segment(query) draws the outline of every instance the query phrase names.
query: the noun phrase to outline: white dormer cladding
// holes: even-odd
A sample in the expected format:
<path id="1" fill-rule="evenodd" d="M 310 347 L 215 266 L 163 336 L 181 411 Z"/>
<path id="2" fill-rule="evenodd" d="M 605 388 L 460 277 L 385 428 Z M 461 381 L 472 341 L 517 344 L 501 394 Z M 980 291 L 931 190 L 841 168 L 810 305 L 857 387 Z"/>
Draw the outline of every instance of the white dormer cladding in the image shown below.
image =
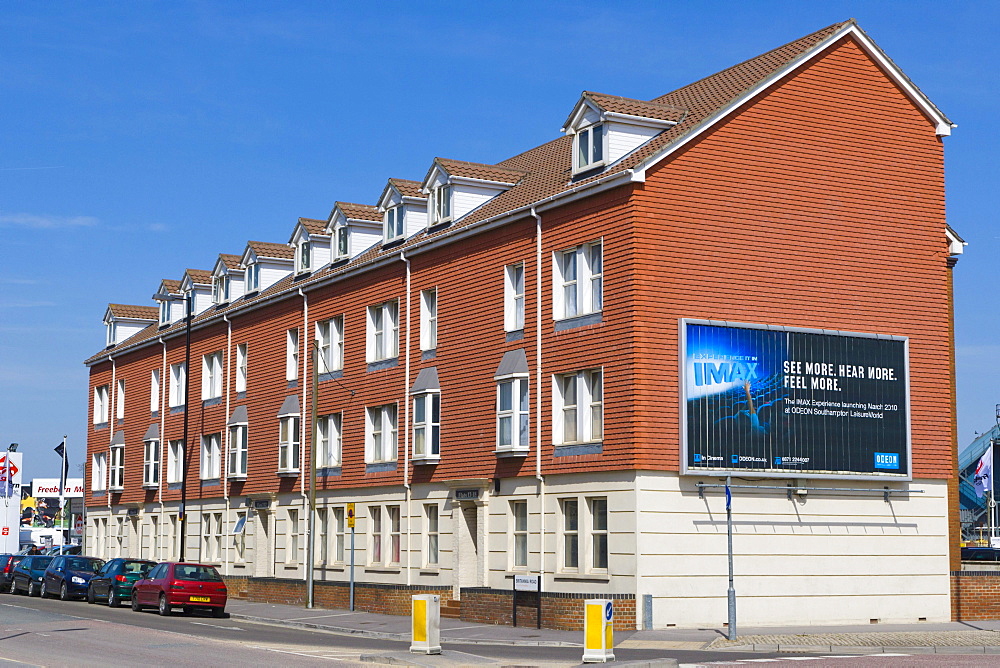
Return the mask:
<path id="1" fill-rule="evenodd" d="M 459 220 L 491 199 L 511 188 L 524 176 L 523 172 L 490 165 L 436 158 L 421 185 L 421 192 L 428 197 L 427 220 L 428 227 Z"/>
<path id="2" fill-rule="evenodd" d="M 427 227 L 427 213 L 428 201 L 420 192 L 420 182 L 390 179 L 377 204 L 378 209 L 383 217 L 383 242 L 386 243 L 413 236 Z"/>
<path id="3" fill-rule="evenodd" d="M 373 206 L 336 202 L 326 228 L 331 236 L 333 263 L 353 258 L 381 242 L 383 235 L 383 222 L 377 208 Z"/>
<path id="4" fill-rule="evenodd" d="M 240 265 L 240 256 L 224 254 L 220 254 L 212 271 L 212 292 L 213 302 L 219 304 L 231 303 L 241 298 L 244 293 L 244 278 L 245 272 Z"/>
<path id="5" fill-rule="evenodd" d="M 288 245 L 293 248 L 295 253 L 294 264 L 296 274 L 312 272 L 330 263 L 332 258 L 331 251 L 331 236 L 325 233 L 325 221 L 301 218 L 297 222 Z"/>
<path id="6" fill-rule="evenodd" d="M 240 265 L 245 271 L 245 290 L 246 294 L 264 291 L 292 273 L 294 252 L 285 244 L 250 241 L 241 257 Z"/>
<path id="7" fill-rule="evenodd" d="M 184 299 L 176 301 L 162 301 L 158 303 L 159 319 L 159 325 L 162 326 L 171 324 L 183 318 L 186 314 L 186 307 Z M 180 282 L 173 280 L 162 280 L 156 294 L 181 295 Z"/>
<path id="8" fill-rule="evenodd" d="M 584 92 L 561 130 L 574 138 L 572 163 L 574 173 L 585 171 L 613 163 L 634 151 L 665 129 L 674 125 L 683 117 L 683 112 L 661 104 Z"/>
<path id="9" fill-rule="evenodd" d="M 212 290 L 211 273 L 206 271 L 188 269 L 181 282 L 180 290 L 182 294 L 192 294 L 192 314 L 196 315 L 214 306 L 212 299 Z"/>
<path id="10" fill-rule="evenodd" d="M 156 307 L 149 307 L 109 304 L 105 314 L 104 321 L 106 328 L 106 346 L 115 346 L 141 331 L 156 321 L 157 311 Z"/>

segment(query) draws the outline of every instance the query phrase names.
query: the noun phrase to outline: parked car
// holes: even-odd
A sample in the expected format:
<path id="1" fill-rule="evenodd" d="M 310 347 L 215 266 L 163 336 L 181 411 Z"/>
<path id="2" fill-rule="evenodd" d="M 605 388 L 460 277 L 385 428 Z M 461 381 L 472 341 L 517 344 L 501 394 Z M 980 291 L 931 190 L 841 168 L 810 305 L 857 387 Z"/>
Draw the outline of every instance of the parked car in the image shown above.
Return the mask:
<path id="1" fill-rule="evenodd" d="M 25 555 L 17 554 L 4 554 L 0 556 L 0 592 L 5 592 L 9 591 L 13 568 L 23 559 Z"/>
<path id="2" fill-rule="evenodd" d="M 131 600 L 134 583 L 143 578 L 157 563 L 153 561 L 122 558 L 114 558 L 105 563 L 101 570 L 91 578 L 87 591 L 87 602 L 93 604 L 99 599 L 106 599 L 109 607 L 118 607 L 122 601 Z"/>
<path id="3" fill-rule="evenodd" d="M 80 555 L 82 552 L 82 547 L 79 545 L 63 545 L 59 546 L 53 546 L 44 551 L 44 555 Z"/>
<path id="4" fill-rule="evenodd" d="M 13 568 L 9 590 L 10 594 L 25 593 L 29 596 L 36 596 L 40 595 L 43 577 L 46 569 L 54 558 L 51 556 L 27 555 Z"/>
<path id="5" fill-rule="evenodd" d="M 95 557 L 68 555 L 60 555 L 54 557 L 45 571 L 41 586 L 41 597 L 59 596 L 60 600 L 65 600 L 86 595 L 89 582 L 94 575 L 104 564 L 103 560 Z"/>
<path id="6" fill-rule="evenodd" d="M 181 607 L 185 614 L 189 614 L 195 609 L 201 608 L 210 610 L 215 617 L 223 617 L 227 599 L 227 588 L 221 576 L 213 566 L 194 563 L 163 562 L 152 568 L 145 577 L 134 584 L 132 592 L 132 610 L 137 612 L 147 607 L 156 607 L 161 616 L 170 616 L 172 607 Z"/>

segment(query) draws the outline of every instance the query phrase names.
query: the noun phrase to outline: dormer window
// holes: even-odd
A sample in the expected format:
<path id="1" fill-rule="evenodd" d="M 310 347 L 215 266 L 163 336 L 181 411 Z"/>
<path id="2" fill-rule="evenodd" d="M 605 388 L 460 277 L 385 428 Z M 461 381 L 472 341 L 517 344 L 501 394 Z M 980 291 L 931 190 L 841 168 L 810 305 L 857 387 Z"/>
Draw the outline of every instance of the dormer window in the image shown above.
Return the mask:
<path id="1" fill-rule="evenodd" d="M 431 193 L 431 201 L 430 224 L 431 226 L 451 221 L 452 216 L 451 207 L 451 197 L 452 189 L 450 185 L 446 184 L 434 188 Z"/>
<path id="2" fill-rule="evenodd" d="M 577 132 L 575 141 L 576 145 L 574 171 L 580 171 L 592 168 L 604 163 L 604 140 L 605 136 L 603 124 L 596 124 Z"/>
<path id="3" fill-rule="evenodd" d="M 109 347 L 114 345 L 116 341 L 116 324 L 114 320 L 107 321 L 107 334 L 106 345 Z"/>
<path id="4" fill-rule="evenodd" d="M 345 225 L 337 228 L 335 233 L 336 239 L 336 245 L 335 254 L 336 258 L 341 259 L 348 257 L 349 253 L 348 232 L 348 227 Z"/>
<path id="5" fill-rule="evenodd" d="M 404 211 L 403 206 L 396 206 L 386 210 L 385 214 L 384 223 L 385 227 L 384 232 L 384 238 L 385 242 L 393 241 L 404 237 Z"/>
<path id="6" fill-rule="evenodd" d="M 212 290 L 212 297 L 213 303 L 218 304 L 228 303 L 230 296 L 230 283 L 228 275 L 220 275 L 213 277 Z"/>
<path id="7" fill-rule="evenodd" d="M 260 265 L 256 261 L 247 265 L 246 270 L 246 274 L 247 292 L 251 292 L 259 290 L 260 284 Z"/>
<path id="8" fill-rule="evenodd" d="M 159 323 L 161 326 L 169 324 L 171 321 L 170 315 L 171 307 L 169 301 L 164 300 L 159 302 Z"/>
<path id="9" fill-rule="evenodd" d="M 311 243 L 307 240 L 301 240 L 296 247 L 296 272 L 299 273 L 308 272 L 311 267 Z"/>

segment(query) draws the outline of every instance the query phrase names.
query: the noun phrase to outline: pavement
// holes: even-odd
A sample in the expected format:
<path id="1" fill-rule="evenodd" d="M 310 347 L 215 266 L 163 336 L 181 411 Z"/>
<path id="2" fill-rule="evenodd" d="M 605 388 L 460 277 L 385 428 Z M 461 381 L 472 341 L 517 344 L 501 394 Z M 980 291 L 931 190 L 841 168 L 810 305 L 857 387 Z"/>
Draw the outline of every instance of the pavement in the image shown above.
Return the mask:
<path id="1" fill-rule="evenodd" d="M 728 640 L 726 628 L 668 629 L 633 631 L 615 631 L 615 648 L 670 650 L 729 650 L 796 653 L 835 652 L 842 654 L 904 653 L 909 654 L 1000 654 L 1000 620 L 962 622 L 825 626 L 802 626 L 739 628 L 736 640 Z M 411 630 L 409 617 L 265 603 L 231 599 L 227 607 L 231 617 L 255 622 L 321 630 L 334 633 L 409 642 Z M 440 622 L 441 645 L 499 645 L 582 648 L 582 632 L 485 624 L 442 618 Z"/>

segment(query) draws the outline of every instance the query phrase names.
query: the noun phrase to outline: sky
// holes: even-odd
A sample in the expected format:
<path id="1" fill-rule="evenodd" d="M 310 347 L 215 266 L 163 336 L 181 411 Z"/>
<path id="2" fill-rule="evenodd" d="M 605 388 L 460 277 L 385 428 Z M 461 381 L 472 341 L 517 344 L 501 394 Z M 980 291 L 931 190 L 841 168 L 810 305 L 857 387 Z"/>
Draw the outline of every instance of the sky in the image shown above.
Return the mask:
<path id="1" fill-rule="evenodd" d="M 147 304 L 163 278 L 180 279 L 185 268 L 211 269 L 219 253 L 241 253 L 248 240 L 286 242 L 298 217 L 326 218 L 335 201 L 374 203 L 389 177 L 422 179 L 435 155 L 492 164 L 554 138 L 583 89 L 648 100 L 833 23 L 853 18 L 958 126 L 946 140 L 947 222 L 970 244 L 955 270 L 956 348 L 960 447 L 995 424 L 995 407 L 1000 401 L 1000 301 L 996 288 L 1000 243 L 994 193 L 997 186 L 1000 2 L 709 1 L 551 2 L 197 2 L 178 0 L 136 2 L 16 2 L 0 7 L 0 445 L 17 442 L 24 455 L 25 479 L 59 476 L 60 458 L 52 451 L 66 435 L 72 476 L 81 475 L 89 421 L 86 359 L 104 346 L 103 316 L 108 303 Z"/>

